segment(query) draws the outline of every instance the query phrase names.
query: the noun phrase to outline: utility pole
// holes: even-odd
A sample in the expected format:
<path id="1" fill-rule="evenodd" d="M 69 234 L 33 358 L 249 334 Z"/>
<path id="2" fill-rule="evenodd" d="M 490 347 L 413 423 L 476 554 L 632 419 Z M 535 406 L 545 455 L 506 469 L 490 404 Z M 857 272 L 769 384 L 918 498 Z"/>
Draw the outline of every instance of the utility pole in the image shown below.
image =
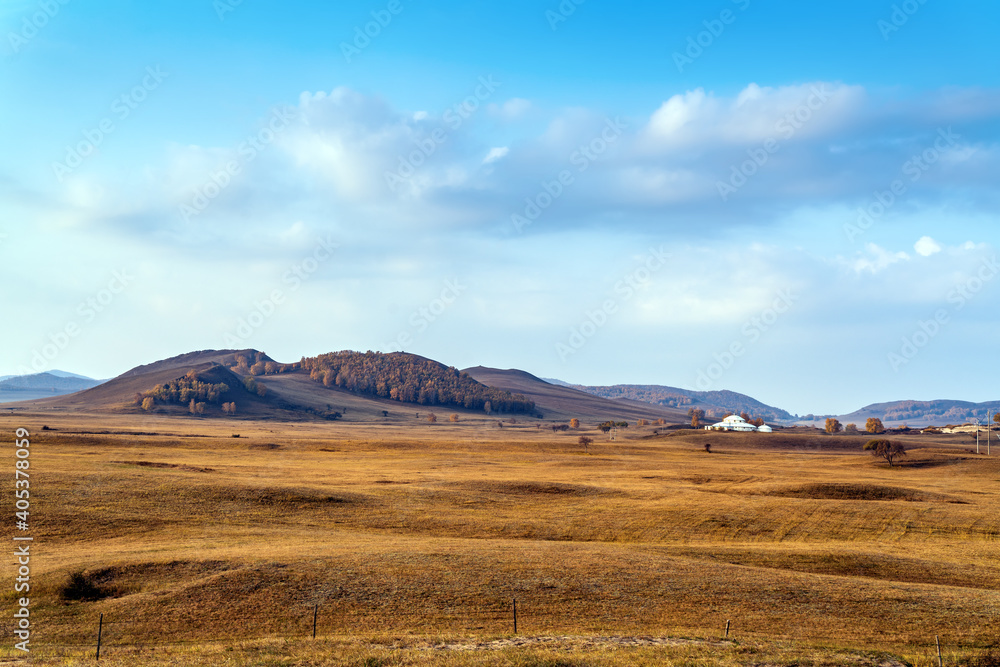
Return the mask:
<path id="1" fill-rule="evenodd" d="M 974 418 L 974 420 L 976 424 L 976 437 L 977 447 L 976 451 L 977 455 L 980 453 L 979 440 L 979 427 L 980 423 L 978 418 Z"/>

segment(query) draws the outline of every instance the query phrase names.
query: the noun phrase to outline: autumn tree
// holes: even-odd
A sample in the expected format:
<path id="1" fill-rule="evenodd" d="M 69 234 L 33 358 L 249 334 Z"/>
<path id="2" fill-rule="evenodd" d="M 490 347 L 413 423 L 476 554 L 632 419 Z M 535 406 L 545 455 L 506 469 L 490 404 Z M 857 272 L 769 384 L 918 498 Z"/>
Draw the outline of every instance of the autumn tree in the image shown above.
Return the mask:
<path id="1" fill-rule="evenodd" d="M 691 427 L 696 428 L 700 427 L 701 421 L 705 417 L 705 413 L 703 409 L 692 408 L 688 410 L 687 415 L 691 421 Z"/>
<path id="2" fill-rule="evenodd" d="M 572 418 L 569 424 L 571 428 L 575 429 L 579 428 L 580 423 L 578 418 Z"/>
<path id="3" fill-rule="evenodd" d="M 661 426 L 667 425 L 666 424 L 666 420 L 662 418 L 656 420 L 656 425 Z"/>
<path id="4" fill-rule="evenodd" d="M 645 419 L 639 419 L 637 423 L 637 426 L 641 427 L 643 426 L 647 426 L 649 423 L 649 421 Z"/>
<path id="5" fill-rule="evenodd" d="M 433 413 L 428 413 L 427 417 L 427 421 L 430 423 L 436 423 L 437 419 L 436 415 Z"/>
<path id="6" fill-rule="evenodd" d="M 846 433 L 855 434 L 859 432 L 859 431 L 855 423 L 850 423 L 846 425 L 845 430 Z"/>
<path id="7" fill-rule="evenodd" d="M 578 442 L 585 448 L 585 452 L 589 452 L 589 445 L 593 443 L 593 439 L 587 436 L 580 436 Z"/>
<path id="8" fill-rule="evenodd" d="M 884 458 L 888 462 L 890 467 L 893 467 L 893 460 L 898 457 L 906 455 L 905 447 L 901 443 L 896 443 L 886 439 L 874 439 L 867 442 L 864 446 L 864 451 L 870 451 L 873 456 Z"/>
<path id="9" fill-rule="evenodd" d="M 886 430 L 881 420 L 875 417 L 871 417 L 866 420 L 866 432 L 874 434 L 882 434 Z"/>
<path id="10" fill-rule="evenodd" d="M 841 432 L 843 428 L 840 422 L 835 418 L 826 418 L 825 428 L 826 432 L 832 434 Z"/>
<path id="11" fill-rule="evenodd" d="M 155 400 L 151 397 L 145 397 L 142 402 L 142 409 L 148 412 L 153 410 L 155 406 Z"/>
<path id="12" fill-rule="evenodd" d="M 459 420 L 459 415 L 456 413 L 454 413 L 450 415 L 449 420 L 454 423 L 458 422 Z"/>
<path id="13" fill-rule="evenodd" d="M 750 415 L 746 412 L 744 411 L 740 413 L 740 416 L 744 421 L 749 422 L 750 420 Z"/>
<path id="14" fill-rule="evenodd" d="M 189 403 L 189 412 L 192 414 L 197 414 L 197 407 L 196 409 L 197 404 L 196 400 L 192 398 Z"/>

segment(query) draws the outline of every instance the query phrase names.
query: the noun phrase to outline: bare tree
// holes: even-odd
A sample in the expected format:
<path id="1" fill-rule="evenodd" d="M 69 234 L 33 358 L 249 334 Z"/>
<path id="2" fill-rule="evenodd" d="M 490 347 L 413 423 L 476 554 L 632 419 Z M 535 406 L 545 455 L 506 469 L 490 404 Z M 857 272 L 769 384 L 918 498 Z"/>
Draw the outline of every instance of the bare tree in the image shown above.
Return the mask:
<path id="1" fill-rule="evenodd" d="M 871 452 L 873 456 L 884 458 L 888 462 L 890 467 L 893 467 L 893 462 L 895 458 L 906 455 L 905 447 L 899 443 L 895 443 L 886 439 L 876 439 L 868 441 L 864 446 L 864 450 Z"/>
<path id="2" fill-rule="evenodd" d="M 587 436 L 579 436 L 579 444 L 585 447 L 585 452 L 589 452 L 589 445 L 593 443 L 593 439 Z"/>

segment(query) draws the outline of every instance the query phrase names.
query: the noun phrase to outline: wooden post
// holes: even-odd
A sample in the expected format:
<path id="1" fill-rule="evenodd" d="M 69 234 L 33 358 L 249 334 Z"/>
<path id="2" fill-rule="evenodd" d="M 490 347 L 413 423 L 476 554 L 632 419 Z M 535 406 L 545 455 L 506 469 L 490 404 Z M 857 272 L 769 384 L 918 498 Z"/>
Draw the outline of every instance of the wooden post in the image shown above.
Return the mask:
<path id="1" fill-rule="evenodd" d="M 943 667 L 939 637 L 937 635 L 935 638 L 936 642 L 939 667 Z"/>
<path id="2" fill-rule="evenodd" d="M 727 620 L 726 624 L 725 633 L 725 639 L 728 639 L 730 628 L 730 620 Z"/>
<path id="3" fill-rule="evenodd" d="M 517 609 L 516 598 L 513 598 L 513 613 L 514 633 L 516 636 L 517 632 Z"/>
<path id="4" fill-rule="evenodd" d="M 314 605 L 313 627 L 312 634 L 312 638 L 314 639 L 316 638 L 317 626 L 318 604 Z"/>
<path id="5" fill-rule="evenodd" d="M 99 629 L 97 643 L 96 655 L 96 659 L 99 660 L 100 659 L 101 645 L 102 641 L 103 619 L 103 614 L 101 612 L 99 622 Z"/>

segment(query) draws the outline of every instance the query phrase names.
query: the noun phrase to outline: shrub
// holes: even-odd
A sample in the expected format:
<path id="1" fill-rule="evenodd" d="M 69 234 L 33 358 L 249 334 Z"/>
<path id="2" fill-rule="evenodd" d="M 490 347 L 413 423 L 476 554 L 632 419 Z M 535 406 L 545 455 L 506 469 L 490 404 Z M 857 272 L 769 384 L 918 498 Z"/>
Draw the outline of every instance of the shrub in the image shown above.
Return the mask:
<path id="1" fill-rule="evenodd" d="M 100 586 L 82 571 L 75 571 L 70 574 L 68 580 L 58 589 L 59 597 L 65 601 L 93 601 L 112 596 L 117 593 L 117 589 Z"/>

